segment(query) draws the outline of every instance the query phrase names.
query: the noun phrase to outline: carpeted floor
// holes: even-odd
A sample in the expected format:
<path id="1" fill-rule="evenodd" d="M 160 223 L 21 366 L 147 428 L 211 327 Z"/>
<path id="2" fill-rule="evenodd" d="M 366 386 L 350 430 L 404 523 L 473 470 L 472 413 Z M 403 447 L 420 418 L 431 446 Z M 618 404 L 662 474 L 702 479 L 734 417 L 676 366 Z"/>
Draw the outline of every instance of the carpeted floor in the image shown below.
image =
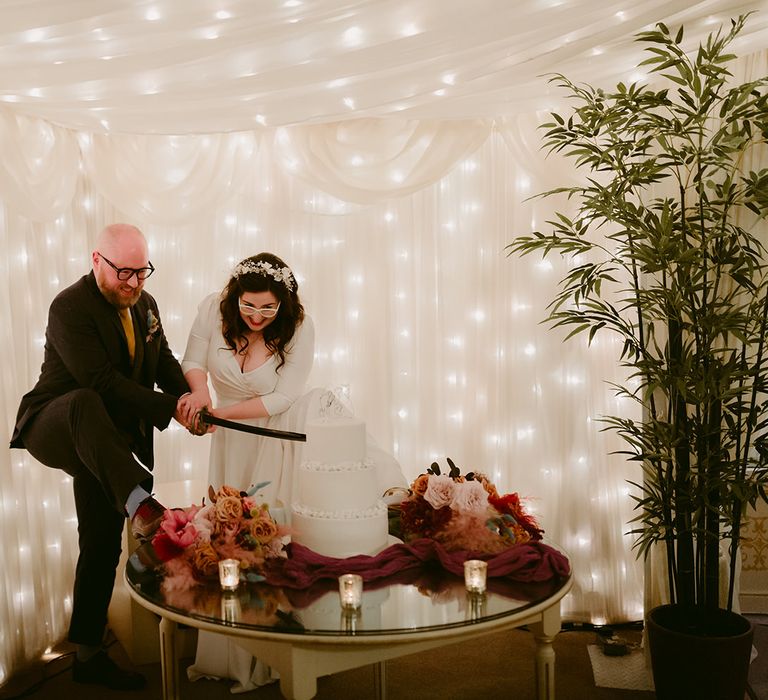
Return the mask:
<path id="1" fill-rule="evenodd" d="M 749 694 L 750 700 L 768 700 L 768 614 L 762 615 L 746 615 L 754 625 L 755 633 L 753 645 L 757 651 L 758 655 L 753 661 L 750 667 L 749 680 Z"/>
<path id="2" fill-rule="evenodd" d="M 532 700 L 536 697 L 534 681 L 534 639 L 526 630 L 513 630 L 487 636 L 469 645 L 459 644 L 424 653 L 388 661 L 386 665 L 387 700 L 476 700 L 499 697 Z M 48 664 L 45 669 L 32 669 L 30 673 L 18 676 L 0 690 L 0 700 L 28 697 L 40 700 L 102 700 L 111 696 L 134 700 L 161 700 L 160 664 L 152 664 L 138 668 L 148 677 L 148 688 L 142 692 L 112 693 L 101 688 L 72 684 L 70 673 L 71 656 L 62 656 Z M 651 691 L 601 687 L 596 684 L 597 669 L 593 669 L 588 648 L 597 644 L 597 637 L 593 631 L 565 631 L 555 639 L 556 663 L 556 695 L 559 700 L 652 700 L 656 695 Z M 372 666 L 320 678 L 316 700 L 366 700 L 375 696 Z M 221 681 L 188 681 L 184 669 L 192 660 L 184 658 L 180 675 L 181 697 L 187 700 L 219 700 L 236 697 L 251 700 L 281 700 L 279 685 L 273 684 L 245 694 L 233 696 L 229 691 L 229 683 Z M 755 641 L 760 651 L 750 670 L 751 700 L 768 700 L 768 616 L 752 616 L 756 626 Z M 640 644 L 641 632 L 631 630 L 618 633 L 631 644 Z M 120 663 L 128 664 L 124 651 L 116 642 L 109 651 Z M 44 672 L 47 678 L 40 683 Z"/>

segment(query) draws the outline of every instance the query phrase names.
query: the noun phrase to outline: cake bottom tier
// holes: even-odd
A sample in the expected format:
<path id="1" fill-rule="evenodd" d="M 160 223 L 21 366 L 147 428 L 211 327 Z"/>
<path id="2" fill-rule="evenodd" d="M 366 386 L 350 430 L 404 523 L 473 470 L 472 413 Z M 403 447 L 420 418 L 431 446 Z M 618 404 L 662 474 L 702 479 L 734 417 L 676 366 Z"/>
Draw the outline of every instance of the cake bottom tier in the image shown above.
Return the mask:
<path id="1" fill-rule="evenodd" d="M 362 554 L 374 555 L 388 545 L 388 520 L 386 510 L 364 517 L 331 518 L 308 515 L 293 511 L 291 524 L 292 540 L 301 544 L 321 555 L 337 558 L 345 558 Z"/>

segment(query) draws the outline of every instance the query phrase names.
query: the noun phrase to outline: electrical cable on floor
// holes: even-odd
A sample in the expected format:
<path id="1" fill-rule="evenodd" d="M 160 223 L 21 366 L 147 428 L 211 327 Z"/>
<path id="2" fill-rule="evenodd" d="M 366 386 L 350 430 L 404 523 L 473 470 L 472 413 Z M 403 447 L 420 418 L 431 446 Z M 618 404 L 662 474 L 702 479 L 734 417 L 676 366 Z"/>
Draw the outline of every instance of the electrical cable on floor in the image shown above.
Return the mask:
<path id="1" fill-rule="evenodd" d="M 626 655 L 639 648 L 640 644 L 629 640 L 617 633 L 617 630 L 642 631 L 644 626 L 642 621 L 630 621 L 630 622 L 606 625 L 597 625 L 592 623 L 572 622 L 564 622 L 561 626 L 561 632 L 576 631 L 586 631 L 593 632 L 596 637 L 596 644 L 605 656 L 617 657 Z"/>

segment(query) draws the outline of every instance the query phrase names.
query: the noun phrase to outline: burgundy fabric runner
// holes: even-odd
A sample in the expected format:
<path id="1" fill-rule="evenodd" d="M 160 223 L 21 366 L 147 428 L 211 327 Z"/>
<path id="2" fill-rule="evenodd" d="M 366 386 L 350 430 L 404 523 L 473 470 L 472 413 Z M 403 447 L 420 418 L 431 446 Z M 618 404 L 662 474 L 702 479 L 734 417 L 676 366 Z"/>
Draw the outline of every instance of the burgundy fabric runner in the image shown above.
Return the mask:
<path id="1" fill-rule="evenodd" d="M 458 576 L 463 577 L 463 564 L 466 559 L 475 558 L 487 561 L 488 565 L 487 577 L 504 577 L 515 582 L 534 583 L 568 576 L 570 572 L 569 560 L 559 551 L 541 541 L 537 541 L 516 545 L 496 554 L 480 554 L 464 551 L 448 552 L 434 540 L 423 538 L 411 542 L 391 545 L 375 556 L 360 555 L 344 559 L 339 559 L 320 555 L 297 543 L 288 544 L 288 558 L 267 560 L 264 574 L 268 583 L 294 589 L 307 589 L 317 582 L 326 579 L 337 579 L 339 575 L 346 573 L 358 573 L 368 582 L 389 577 L 409 569 L 420 568 L 430 564 L 435 564 Z"/>

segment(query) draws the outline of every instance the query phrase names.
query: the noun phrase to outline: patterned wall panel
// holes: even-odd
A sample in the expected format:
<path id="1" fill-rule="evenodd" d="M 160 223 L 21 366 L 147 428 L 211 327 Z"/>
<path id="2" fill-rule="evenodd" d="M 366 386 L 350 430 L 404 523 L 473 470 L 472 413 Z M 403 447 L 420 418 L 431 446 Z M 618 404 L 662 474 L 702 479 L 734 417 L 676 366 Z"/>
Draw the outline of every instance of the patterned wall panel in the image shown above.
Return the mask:
<path id="1" fill-rule="evenodd" d="M 742 529 L 743 540 L 741 545 L 742 559 L 741 588 L 740 600 L 742 611 L 746 613 L 753 612 L 768 613 L 768 504 L 760 502 L 755 510 L 750 511 Z"/>

